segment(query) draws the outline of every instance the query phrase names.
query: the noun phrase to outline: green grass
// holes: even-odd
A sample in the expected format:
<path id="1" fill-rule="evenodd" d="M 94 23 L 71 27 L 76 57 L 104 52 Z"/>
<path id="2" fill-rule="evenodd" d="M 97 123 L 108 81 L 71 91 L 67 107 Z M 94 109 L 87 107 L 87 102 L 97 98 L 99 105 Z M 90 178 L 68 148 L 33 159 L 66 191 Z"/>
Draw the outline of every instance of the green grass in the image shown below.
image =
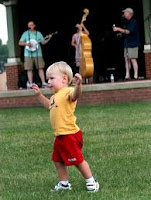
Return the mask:
<path id="1" fill-rule="evenodd" d="M 89 163 L 92 170 L 100 183 L 100 189 L 98 193 L 90 194 L 86 192 L 85 181 L 75 167 L 69 167 L 70 182 L 72 183 L 73 189 L 72 191 L 55 192 L 55 193 L 49 191 L 58 181 L 53 162 L 50 161 L 51 157 L 54 135 L 49 122 L 49 113 L 43 107 L 31 108 L 5 109 L 0 109 L 0 200 L 61 200 L 59 199 L 68 200 L 151 200 L 151 103 L 129 103 L 125 104 L 104 105 L 90 106 L 78 106 L 76 111 L 77 123 L 83 131 L 84 143 L 83 151 L 85 159 Z"/>

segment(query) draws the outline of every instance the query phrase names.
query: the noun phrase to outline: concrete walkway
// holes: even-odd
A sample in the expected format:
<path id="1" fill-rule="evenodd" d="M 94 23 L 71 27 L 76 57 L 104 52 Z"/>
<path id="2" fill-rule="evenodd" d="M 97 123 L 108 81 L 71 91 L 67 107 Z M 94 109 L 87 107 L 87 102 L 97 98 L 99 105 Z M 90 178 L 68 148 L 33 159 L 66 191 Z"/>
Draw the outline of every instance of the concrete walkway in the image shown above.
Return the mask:
<path id="1" fill-rule="evenodd" d="M 0 91 L 7 91 L 7 83 L 6 72 L 2 72 L 4 73 L 0 73 Z"/>

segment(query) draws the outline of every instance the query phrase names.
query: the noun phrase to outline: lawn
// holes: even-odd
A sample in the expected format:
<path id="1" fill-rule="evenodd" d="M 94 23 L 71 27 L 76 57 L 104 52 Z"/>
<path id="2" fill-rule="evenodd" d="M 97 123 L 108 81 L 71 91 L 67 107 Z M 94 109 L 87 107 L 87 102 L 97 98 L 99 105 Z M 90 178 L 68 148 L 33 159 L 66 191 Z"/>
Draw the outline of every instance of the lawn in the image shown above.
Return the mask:
<path id="1" fill-rule="evenodd" d="M 100 183 L 100 189 L 98 193 L 91 194 L 86 192 L 85 181 L 75 167 L 69 167 L 69 174 L 73 189 L 70 191 L 49 192 L 58 181 L 54 166 L 50 159 L 51 155 L 54 136 L 49 120 L 49 112 L 42 107 L 31 108 L 3 109 L 0 110 L 0 200 L 63 200 L 151 200 L 151 102 L 147 103 L 133 103 L 106 105 L 88 106 L 78 106 L 76 110 L 77 122 L 80 127 L 83 131 L 84 143 L 83 152 L 85 159 L 90 165 L 93 172 Z"/>

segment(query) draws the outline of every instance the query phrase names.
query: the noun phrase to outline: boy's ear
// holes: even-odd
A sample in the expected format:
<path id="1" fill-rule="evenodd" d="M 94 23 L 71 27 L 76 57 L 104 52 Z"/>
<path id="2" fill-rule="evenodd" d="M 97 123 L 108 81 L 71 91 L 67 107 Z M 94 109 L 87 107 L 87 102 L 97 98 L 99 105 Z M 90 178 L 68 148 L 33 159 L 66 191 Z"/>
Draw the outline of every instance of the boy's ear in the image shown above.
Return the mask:
<path id="1" fill-rule="evenodd" d="M 67 75 L 63 75 L 63 81 L 66 83 L 68 83 L 68 76 Z"/>

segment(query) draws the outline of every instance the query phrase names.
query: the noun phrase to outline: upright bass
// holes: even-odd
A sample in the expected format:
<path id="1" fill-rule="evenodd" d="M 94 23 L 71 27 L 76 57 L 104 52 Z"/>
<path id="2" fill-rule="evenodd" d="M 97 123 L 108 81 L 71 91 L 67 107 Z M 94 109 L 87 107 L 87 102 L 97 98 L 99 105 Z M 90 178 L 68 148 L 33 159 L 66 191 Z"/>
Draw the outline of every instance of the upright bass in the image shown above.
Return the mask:
<path id="1" fill-rule="evenodd" d="M 80 40 L 81 50 L 81 56 L 80 69 L 80 73 L 84 78 L 88 78 L 92 76 L 93 76 L 94 70 L 94 65 L 92 55 L 92 44 L 90 39 L 88 35 L 83 33 L 81 30 Z M 81 21 L 81 23 L 82 25 L 85 20 L 86 22 L 86 18 L 89 13 L 89 10 L 86 8 L 83 10 L 84 14 Z"/>

